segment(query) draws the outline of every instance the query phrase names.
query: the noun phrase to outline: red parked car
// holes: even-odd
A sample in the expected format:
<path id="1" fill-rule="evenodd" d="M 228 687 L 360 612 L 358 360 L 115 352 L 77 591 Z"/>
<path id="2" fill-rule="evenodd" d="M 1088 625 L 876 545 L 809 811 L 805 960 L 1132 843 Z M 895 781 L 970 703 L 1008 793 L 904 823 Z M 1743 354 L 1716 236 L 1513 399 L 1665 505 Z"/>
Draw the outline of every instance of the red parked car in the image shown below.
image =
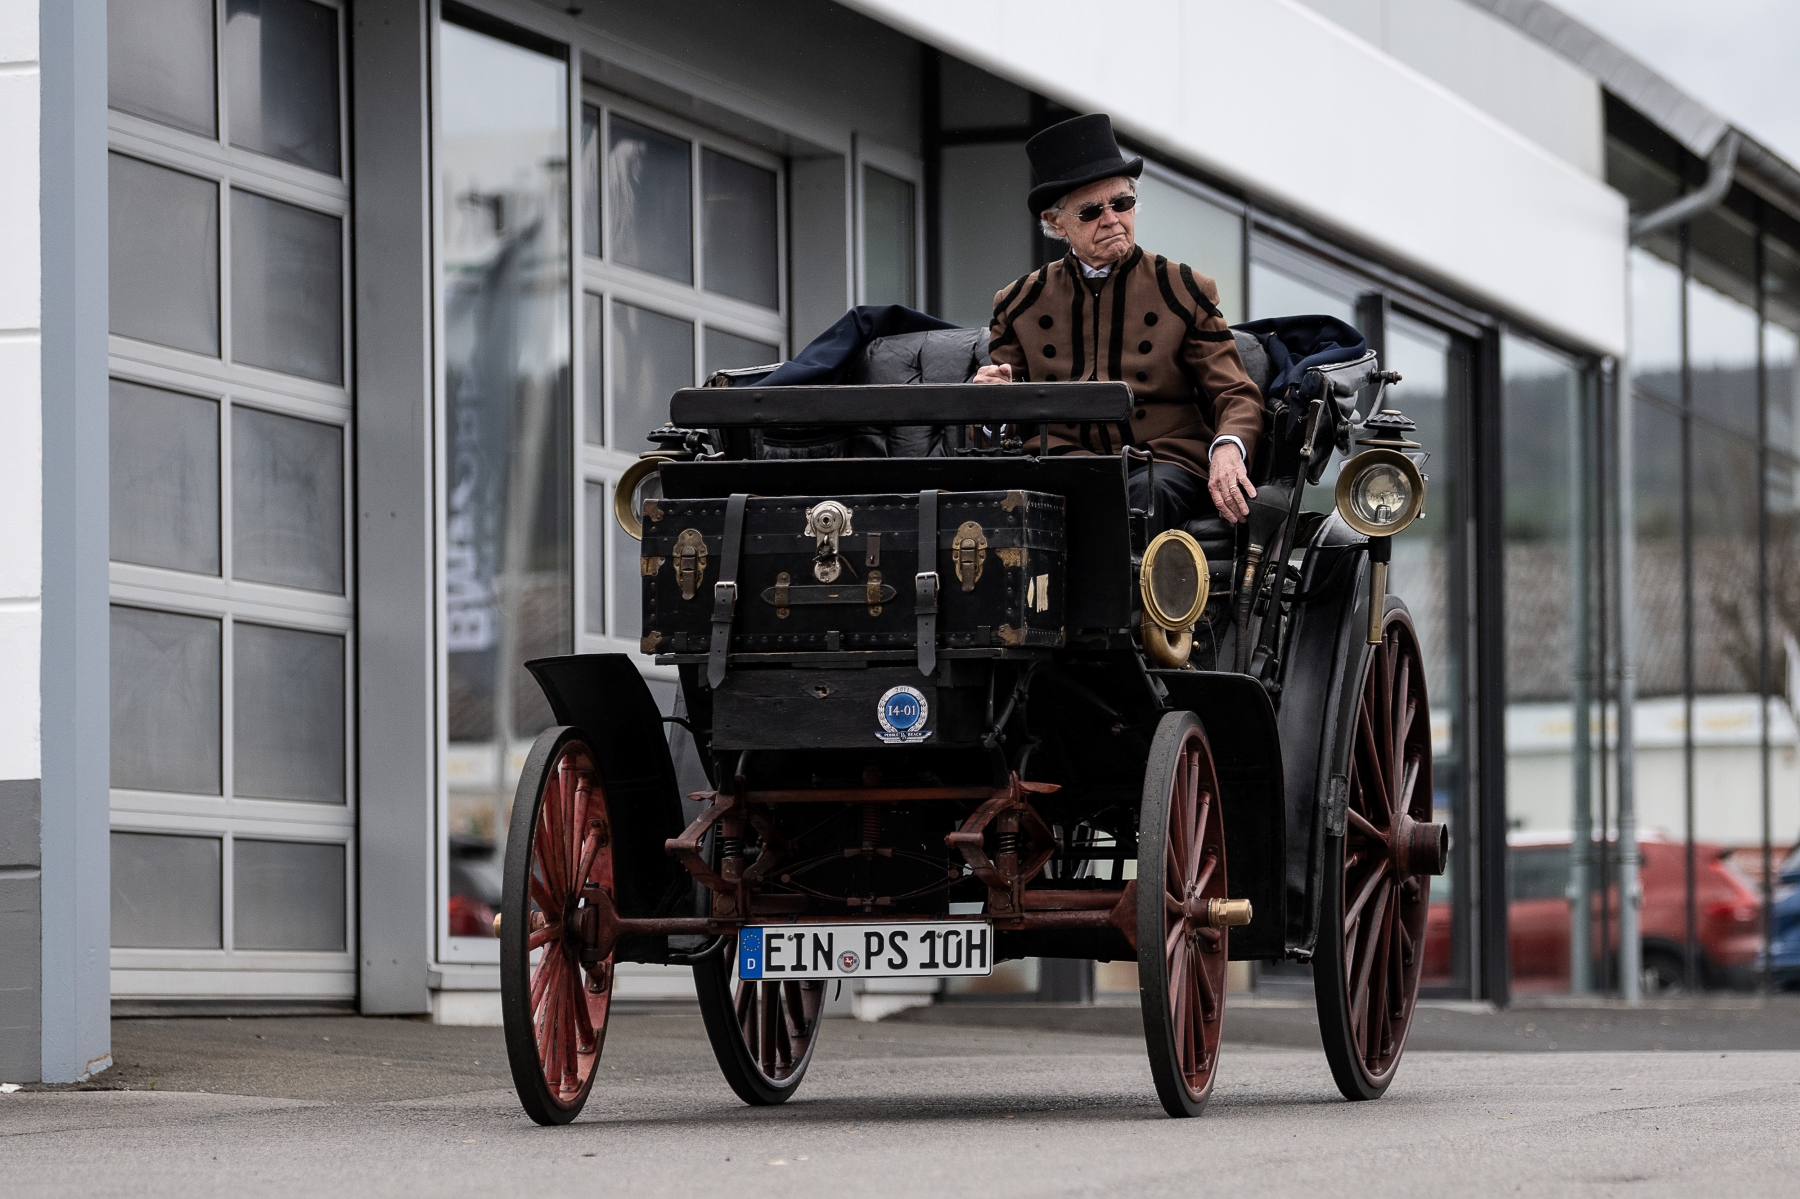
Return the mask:
<path id="1" fill-rule="evenodd" d="M 1515 834 L 1509 837 L 1509 946 L 1515 993 L 1565 992 L 1569 986 L 1569 933 L 1570 837 L 1567 833 Z M 1759 895 L 1716 844 L 1696 843 L 1696 907 L 1700 982 L 1707 987 L 1748 987 L 1761 942 Z M 1666 993 L 1683 988 L 1685 925 L 1684 843 L 1656 834 L 1640 836 L 1642 902 L 1643 993 Z M 1424 977 L 1448 979 L 1450 960 L 1450 903 L 1433 901 L 1429 910 Z M 1618 889 L 1613 883 L 1607 941 L 1611 951 L 1618 949 Z M 1597 944 L 1601 934 L 1600 907 L 1596 900 L 1593 937 Z"/>

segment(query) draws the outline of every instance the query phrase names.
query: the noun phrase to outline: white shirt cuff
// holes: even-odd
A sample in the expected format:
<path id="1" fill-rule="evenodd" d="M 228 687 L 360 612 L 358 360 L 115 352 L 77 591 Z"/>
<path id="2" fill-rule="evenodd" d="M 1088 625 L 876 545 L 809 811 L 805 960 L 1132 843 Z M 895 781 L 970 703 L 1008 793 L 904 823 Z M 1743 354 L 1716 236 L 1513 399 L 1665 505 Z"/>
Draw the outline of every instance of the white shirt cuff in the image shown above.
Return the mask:
<path id="1" fill-rule="evenodd" d="M 1229 442 L 1237 447 L 1241 458 L 1247 463 L 1248 456 L 1245 445 L 1240 438 L 1234 435 L 1222 435 L 1217 437 L 1209 448 L 1209 461 L 1221 444 Z"/>

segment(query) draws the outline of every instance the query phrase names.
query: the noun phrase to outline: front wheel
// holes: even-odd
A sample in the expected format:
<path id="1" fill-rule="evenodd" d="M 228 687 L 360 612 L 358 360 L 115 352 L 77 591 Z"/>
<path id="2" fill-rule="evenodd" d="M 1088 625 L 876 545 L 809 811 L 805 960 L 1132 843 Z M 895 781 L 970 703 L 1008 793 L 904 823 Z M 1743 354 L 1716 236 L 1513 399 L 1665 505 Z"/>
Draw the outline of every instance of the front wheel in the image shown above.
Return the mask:
<path id="1" fill-rule="evenodd" d="M 1228 933 L 1214 918 L 1226 895 L 1226 867 L 1222 809 L 1213 758 L 1198 720 L 1189 712 L 1170 712 L 1159 722 L 1147 763 L 1140 810 L 1137 891 L 1137 927 L 1140 994 L 1148 1054 L 1157 1093 L 1168 1115 L 1178 1118 L 1200 1116 L 1210 1096 L 1216 1072 L 1225 1003 Z"/>
<path id="2" fill-rule="evenodd" d="M 732 1090 L 747 1104 L 765 1106 L 783 1103 L 795 1093 L 816 1047 L 824 999 L 823 980 L 782 981 L 741 980 L 736 977 L 737 937 L 725 936 L 721 945 L 694 964 L 694 979 L 703 1021 L 718 1064 Z"/>

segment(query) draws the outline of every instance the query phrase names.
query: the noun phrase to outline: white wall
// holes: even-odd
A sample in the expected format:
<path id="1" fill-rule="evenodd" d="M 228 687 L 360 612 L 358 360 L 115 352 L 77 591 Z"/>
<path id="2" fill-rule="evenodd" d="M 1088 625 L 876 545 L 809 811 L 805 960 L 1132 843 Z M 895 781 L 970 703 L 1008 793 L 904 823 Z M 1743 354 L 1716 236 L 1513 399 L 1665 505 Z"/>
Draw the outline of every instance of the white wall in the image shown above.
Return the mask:
<path id="1" fill-rule="evenodd" d="M 39 171 L 39 89 L 37 5 L 17 1 L 0 4 L 0 781 L 40 778 L 39 677 L 41 610 L 41 467 Z"/>
<path id="2" fill-rule="evenodd" d="M 1179 160 L 1191 161 L 1245 188 L 1255 199 L 1292 209 L 1347 238 L 1593 350 L 1623 353 L 1626 207 L 1622 196 L 1455 93 L 1295 0 L 1119 0 L 1107 10 L 1118 41 L 1093 54 L 1094 6 L 1074 0 L 843 0 L 863 12 L 1077 109 L 1108 111 L 1122 130 Z"/>

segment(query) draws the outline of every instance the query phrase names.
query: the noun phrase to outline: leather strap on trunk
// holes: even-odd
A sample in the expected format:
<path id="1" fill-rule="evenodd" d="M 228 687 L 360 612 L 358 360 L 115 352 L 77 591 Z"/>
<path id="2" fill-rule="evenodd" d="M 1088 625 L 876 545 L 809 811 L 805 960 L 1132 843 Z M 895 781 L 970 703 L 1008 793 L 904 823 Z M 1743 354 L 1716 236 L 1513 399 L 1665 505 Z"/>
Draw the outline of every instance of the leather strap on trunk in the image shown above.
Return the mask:
<path id="1" fill-rule="evenodd" d="M 915 612 L 917 624 L 916 641 L 919 671 L 928 676 L 935 672 L 939 581 L 937 569 L 938 491 L 932 489 L 920 491 L 918 506 L 918 570 L 915 576 Z"/>
<path id="2" fill-rule="evenodd" d="M 710 686 L 716 689 L 725 679 L 738 590 L 737 582 L 748 493 L 736 493 L 729 496 L 722 535 L 722 562 L 719 577 L 715 583 L 707 678 Z"/>

